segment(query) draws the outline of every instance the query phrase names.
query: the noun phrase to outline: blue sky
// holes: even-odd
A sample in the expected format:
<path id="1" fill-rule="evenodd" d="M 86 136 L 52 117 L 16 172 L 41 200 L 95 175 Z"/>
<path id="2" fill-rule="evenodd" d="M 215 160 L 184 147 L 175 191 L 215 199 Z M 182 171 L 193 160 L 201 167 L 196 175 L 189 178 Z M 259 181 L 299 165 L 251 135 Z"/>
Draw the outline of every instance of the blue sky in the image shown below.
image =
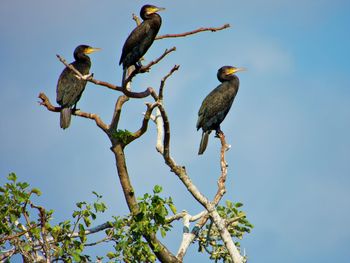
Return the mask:
<path id="1" fill-rule="evenodd" d="M 167 8 L 162 14 L 163 24 L 159 34 L 184 32 L 204 26 L 219 26 L 230 22 L 231 29 L 215 33 L 202 33 L 191 37 L 156 41 L 145 57 L 148 61 L 158 56 L 167 48 L 176 46 L 177 50 L 146 74 L 134 81 L 134 89 L 140 91 L 149 86 L 158 87 L 160 79 L 176 64 L 181 64 L 180 70 L 167 81 L 165 103 L 171 121 L 172 135 L 172 154 L 177 162 L 186 166 L 191 178 L 201 191 L 209 197 L 214 195 L 219 171 L 219 142 L 211 136 L 207 151 L 203 156 L 196 156 L 201 134 L 195 130 L 198 109 L 203 98 L 217 85 L 216 70 L 223 65 L 243 66 L 249 70 L 239 74 L 241 85 L 235 102 L 222 127 L 232 148 L 226 155 L 229 165 L 228 191 L 224 198 L 244 203 L 244 209 L 255 228 L 241 243 L 252 262 L 347 262 L 349 256 L 350 230 L 347 226 L 350 221 L 350 106 L 350 66 L 349 1 L 300 0 L 292 1 L 228 1 L 181 1 L 152 1 L 152 3 Z M 126 215 L 127 210 L 117 178 L 114 160 L 108 140 L 92 121 L 73 117 L 71 127 L 64 131 L 59 128 L 59 115 L 48 111 L 38 105 L 37 95 L 43 90 L 54 103 L 57 79 L 63 68 L 55 55 L 59 54 L 71 61 L 74 48 L 81 43 L 101 47 L 102 51 L 91 55 L 95 78 L 119 84 L 122 71 L 118 64 L 123 43 L 134 26 L 131 13 L 138 13 L 145 1 L 52 1 L 36 0 L 31 1 L 3 0 L 0 9 L 0 72 L 2 83 L 0 91 L 2 119 L 0 133 L 0 184 L 9 172 L 16 172 L 20 179 L 44 191 L 38 203 L 55 210 L 55 221 L 64 220 L 72 213 L 76 201 L 92 200 L 91 190 L 103 195 L 110 210 L 98 222 L 107 221 L 113 215 Z M 166 196 L 172 195 L 178 210 L 186 209 L 194 214 L 201 210 L 182 185 L 169 170 L 155 150 L 155 130 L 152 124 L 147 134 L 140 140 L 129 146 L 126 151 L 130 175 L 139 196 L 152 191 L 153 185 L 162 184 Z M 78 107 L 84 111 L 97 113 L 109 123 L 118 93 L 88 83 Z M 134 131 L 140 127 L 144 103 L 151 99 L 131 101 L 126 105 L 120 127 Z M 181 237 L 181 223 L 166 242 L 175 254 Z M 193 245 L 184 262 L 208 262 L 207 257 L 197 254 Z"/>

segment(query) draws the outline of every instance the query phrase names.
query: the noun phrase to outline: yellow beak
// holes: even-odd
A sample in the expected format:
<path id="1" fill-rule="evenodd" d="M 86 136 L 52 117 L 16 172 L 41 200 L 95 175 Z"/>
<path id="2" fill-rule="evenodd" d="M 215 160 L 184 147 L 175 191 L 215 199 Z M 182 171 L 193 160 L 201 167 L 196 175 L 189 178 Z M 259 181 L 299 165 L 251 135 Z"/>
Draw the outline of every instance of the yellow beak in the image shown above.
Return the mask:
<path id="1" fill-rule="evenodd" d="M 228 68 L 227 75 L 231 75 L 237 73 L 235 72 L 245 71 L 248 69 L 241 67 L 237 68 L 233 67 L 229 69 Z"/>
<path id="2" fill-rule="evenodd" d="M 86 54 L 90 54 L 94 52 L 102 50 L 100 49 L 102 48 L 98 48 L 88 47 L 88 48 L 84 50 L 85 55 Z"/>
<path id="3" fill-rule="evenodd" d="M 147 10 L 147 14 L 151 14 L 156 13 L 156 12 L 165 10 L 165 8 L 159 7 L 155 7 L 151 8 Z"/>

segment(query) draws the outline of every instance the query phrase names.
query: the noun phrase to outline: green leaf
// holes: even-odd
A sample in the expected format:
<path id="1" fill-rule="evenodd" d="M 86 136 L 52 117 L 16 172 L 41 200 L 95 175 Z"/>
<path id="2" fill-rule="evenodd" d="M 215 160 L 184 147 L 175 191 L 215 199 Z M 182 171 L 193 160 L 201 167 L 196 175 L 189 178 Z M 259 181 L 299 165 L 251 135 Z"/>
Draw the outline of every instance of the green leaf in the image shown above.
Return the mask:
<path id="1" fill-rule="evenodd" d="M 230 208 L 232 208 L 233 204 L 230 200 L 226 200 L 225 202 L 227 207 Z"/>
<path id="2" fill-rule="evenodd" d="M 162 187 L 158 185 L 156 185 L 153 190 L 154 194 L 158 194 L 158 193 L 162 192 Z"/>
<path id="3" fill-rule="evenodd" d="M 166 232 L 164 228 L 160 228 L 160 232 L 163 239 L 166 235 Z"/>
<path id="4" fill-rule="evenodd" d="M 174 204 L 170 203 L 169 206 L 171 210 L 175 215 L 177 211 L 177 209 Z"/>
<path id="5" fill-rule="evenodd" d="M 37 188 L 34 188 L 30 191 L 33 193 L 37 195 L 37 196 L 41 196 L 42 192 Z"/>
<path id="6" fill-rule="evenodd" d="M 116 257 L 116 254 L 112 252 L 108 252 L 106 256 L 110 259 L 112 259 Z"/>
<path id="7" fill-rule="evenodd" d="M 125 129 L 126 130 L 119 130 L 121 129 L 118 130 L 112 134 L 113 137 L 118 140 L 121 141 L 126 144 L 127 143 L 128 143 L 129 138 L 133 136 L 133 133 Z"/>
<path id="8" fill-rule="evenodd" d="M 11 181 L 16 182 L 17 178 L 16 174 L 14 173 L 10 173 L 7 178 L 7 179 Z"/>
<path id="9" fill-rule="evenodd" d="M 23 249 L 23 250 L 27 252 L 31 250 L 32 248 L 28 243 L 24 244 Z"/>
<path id="10" fill-rule="evenodd" d="M 91 221 L 88 217 L 84 217 L 84 221 L 86 226 L 89 227 L 91 225 Z"/>
<path id="11" fill-rule="evenodd" d="M 105 208 L 104 210 L 104 205 L 101 203 L 94 203 L 94 207 L 96 212 L 104 212 Z"/>
<path id="12" fill-rule="evenodd" d="M 243 206 L 243 204 L 239 202 L 235 204 L 235 207 L 238 208 Z"/>
<path id="13" fill-rule="evenodd" d="M 72 254 L 74 261 L 75 262 L 81 262 L 81 258 L 79 253 L 75 252 L 74 254 L 73 252 L 73 256 Z"/>

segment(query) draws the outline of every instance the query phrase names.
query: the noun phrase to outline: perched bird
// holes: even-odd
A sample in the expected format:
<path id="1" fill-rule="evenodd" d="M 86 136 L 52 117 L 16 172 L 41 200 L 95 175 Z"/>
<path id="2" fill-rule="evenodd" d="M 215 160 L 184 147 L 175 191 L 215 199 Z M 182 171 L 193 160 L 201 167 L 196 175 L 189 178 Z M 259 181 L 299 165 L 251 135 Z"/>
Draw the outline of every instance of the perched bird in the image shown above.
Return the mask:
<path id="1" fill-rule="evenodd" d="M 211 91 L 203 101 L 200 108 L 198 113 L 197 130 L 202 129 L 202 136 L 199 150 L 198 155 L 203 154 L 207 146 L 209 135 L 212 130 L 215 130 L 217 134 L 221 132 L 220 125 L 225 118 L 230 109 L 239 88 L 239 81 L 238 77 L 234 74 L 239 71 L 243 71 L 243 68 L 238 68 L 230 66 L 224 66 L 219 69 L 217 73 L 217 77 L 221 84 Z"/>
<path id="2" fill-rule="evenodd" d="M 143 20 L 143 22 L 132 31 L 125 42 L 122 50 L 122 54 L 120 60 L 119 65 L 123 64 L 123 69 L 126 70 L 132 65 L 136 67 L 140 66 L 138 63 L 139 61 L 145 54 L 152 44 L 160 28 L 162 21 L 161 17 L 157 13 L 157 12 L 165 9 L 151 5 L 144 5 L 140 11 L 140 15 Z"/>
<path id="3" fill-rule="evenodd" d="M 71 109 L 76 110 L 76 106 L 85 88 L 87 81 L 76 78 L 76 73 L 67 67 L 62 71 L 62 72 L 58 80 L 56 92 L 56 100 L 58 104 L 62 107 L 60 115 L 60 124 L 61 128 L 65 129 L 69 127 L 71 118 Z M 97 51 L 101 49 L 95 48 L 85 45 L 79 45 L 74 52 L 74 57 L 75 61 L 70 64 L 76 69 L 83 75 L 88 75 L 91 65 L 90 58 L 86 55 Z"/>

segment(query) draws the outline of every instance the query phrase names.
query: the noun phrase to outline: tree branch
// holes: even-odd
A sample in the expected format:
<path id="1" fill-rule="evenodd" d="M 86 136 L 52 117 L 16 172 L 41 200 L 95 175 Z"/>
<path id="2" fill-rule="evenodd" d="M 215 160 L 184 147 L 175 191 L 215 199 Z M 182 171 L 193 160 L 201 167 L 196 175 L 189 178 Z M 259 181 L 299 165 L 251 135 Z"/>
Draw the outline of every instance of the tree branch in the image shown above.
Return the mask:
<path id="1" fill-rule="evenodd" d="M 93 78 L 93 74 L 91 74 L 84 76 L 76 69 L 75 69 L 73 65 L 67 63 L 67 62 L 64 58 L 59 55 L 56 55 L 61 62 L 67 67 L 69 68 L 76 73 L 76 77 L 79 79 L 83 79 L 90 82 L 100 86 L 103 86 L 110 89 L 122 92 L 123 93 L 127 96 L 131 98 L 144 98 L 150 95 L 153 97 L 155 96 L 155 93 L 153 89 L 149 88 L 142 92 L 134 92 L 127 90 L 127 89 L 120 86 L 114 85 L 110 83 L 103 81 L 98 80 Z"/>
<path id="2" fill-rule="evenodd" d="M 117 130 L 120 118 L 121 112 L 122 107 L 125 102 L 129 100 L 129 97 L 125 96 L 126 95 L 122 95 L 120 96 L 119 96 L 115 105 L 114 113 L 113 115 L 109 129 L 110 132 L 112 132 Z M 110 134 L 112 133 L 108 133 Z"/>
<path id="3" fill-rule="evenodd" d="M 162 103 L 163 99 L 163 91 L 165 84 L 166 80 L 176 71 L 181 67 L 179 65 L 175 65 L 170 71 L 167 75 L 162 78 L 159 90 L 158 97 L 159 95 L 159 99 Z"/>
<path id="4" fill-rule="evenodd" d="M 218 202 L 221 198 L 225 192 L 224 184 L 226 179 L 227 166 L 224 158 L 224 154 L 227 148 L 227 145 L 225 141 L 223 134 L 218 134 L 222 144 L 221 151 L 221 167 L 222 173 L 219 179 L 219 187 L 218 192 L 214 200 L 214 202 L 210 202 L 197 188 L 191 181 L 184 167 L 178 166 L 175 162 L 170 155 L 170 127 L 168 118 L 165 110 L 162 104 L 157 108 L 159 108 L 162 118 L 164 122 L 164 150 L 163 157 L 166 163 L 171 169 L 172 172 L 176 174 L 186 187 L 195 199 L 205 207 L 216 226 L 219 231 L 221 237 L 234 263 L 242 263 L 243 259 L 233 241 L 229 232 L 226 227 L 225 222 L 220 216 L 214 207 L 217 205 L 216 201 Z M 178 258 L 180 258 L 179 255 L 183 257 L 184 255 L 183 251 L 178 253 Z"/>
<path id="5" fill-rule="evenodd" d="M 131 138 L 130 138 L 126 144 L 128 144 L 142 136 L 147 130 L 149 121 L 150 119 L 151 114 L 154 108 L 158 106 L 158 104 L 157 102 L 153 104 L 147 103 L 146 102 L 147 110 L 146 112 L 145 112 L 143 120 L 142 125 L 139 130 L 134 133 L 133 134 Z"/>
<path id="6" fill-rule="evenodd" d="M 83 112 L 79 110 L 78 110 L 73 111 L 72 109 L 72 114 L 76 116 L 77 116 L 94 120 L 98 127 L 100 127 L 103 131 L 107 132 L 108 128 L 108 127 L 97 114 Z M 38 97 L 39 98 L 41 99 L 41 103 L 40 101 L 39 104 L 45 107 L 50 111 L 55 112 L 59 112 L 61 111 L 61 107 L 56 107 L 52 105 L 49 99 L 44 93 L 40 93 Z"/>
<path id="7" fill-rule="evenodd" d="M 116 160 L 117 169 L 119 178 L 124 194 L 127 204 L 131 213 L 134 215 L 138 214 L 139 209 L 134 190 L 131 183 L 127 168 L 123 147 L 122 143 L 117 143 L 111 147 L 111 149 L 115 156 Z M 161 243 L 153 233 L 143 233 L 144 237 L 147 241 L 152 250 L 161 262 L 179 262 L 177 258 Z"/>
<path id="8" fill-rule="evenodd" d="M 137 74 L 142 73 L 149 72 L 152 66 L 158 63 L 166 56 L 170 53 L 174 51 L 176 51 L 176 47 L 173 47 L 169 49 L 166 49 L 162 55 L 145 66 L 140 67 L 142 68 L 135 69 L 132 71 L 126 79 L 124 83 L 124 86 L 128 83 L 132 81 L 132 80 Z"/>
<path id="9" fill-rule="evenodd" d="M 223 26 L 219 27 L 202 27 L 198 29 L 192 31 L 184 32 L 186 33 L 174 34 L 169 34 L 158 36 L 157 35 L 156 40 L 167 38 L 171 38 L 184 37 L 201 32 L 208 31 L 214 32 L 218 31 L 223 30 L 230 27 L 230 25 L 228 24 L 224 24 Z"/>

